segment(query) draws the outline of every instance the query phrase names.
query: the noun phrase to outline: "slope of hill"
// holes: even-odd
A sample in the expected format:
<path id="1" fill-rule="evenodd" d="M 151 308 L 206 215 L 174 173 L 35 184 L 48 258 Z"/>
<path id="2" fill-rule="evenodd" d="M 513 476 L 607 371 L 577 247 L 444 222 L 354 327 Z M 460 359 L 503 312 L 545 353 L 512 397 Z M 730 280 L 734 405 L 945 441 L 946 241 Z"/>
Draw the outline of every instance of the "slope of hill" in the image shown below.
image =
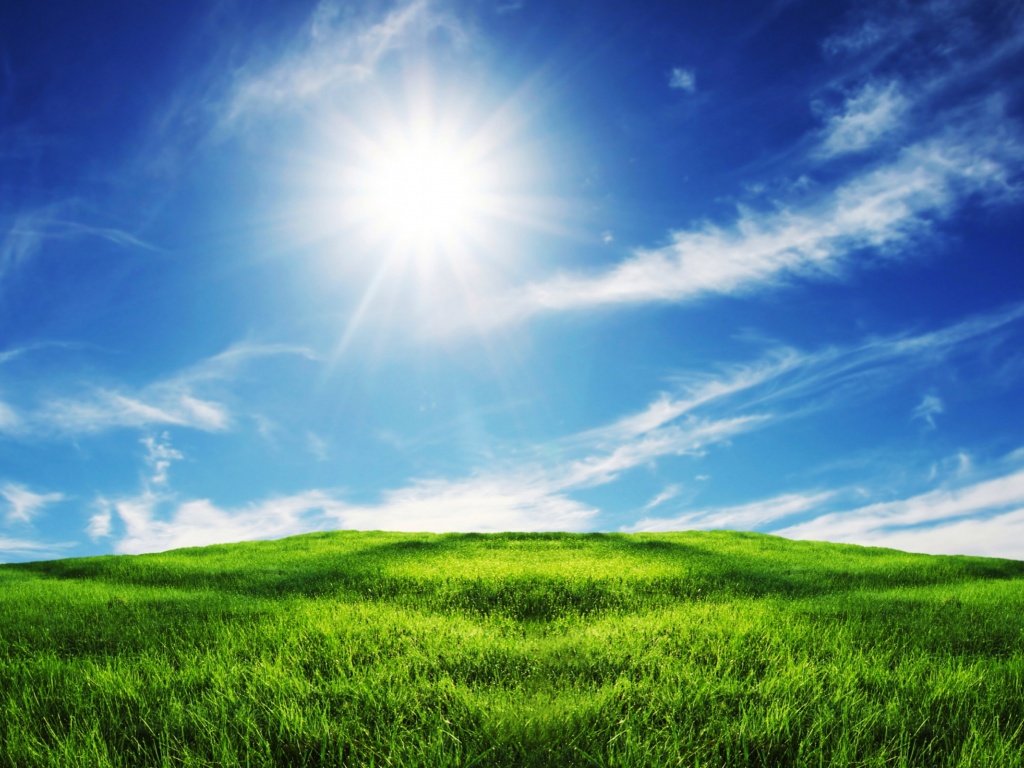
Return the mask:
<path id="1" fill-rule="evenodd" d="M 1019 766 L 1024 764 L 1024 562 L 922 555 L 737 533 L 445 535 L 341 532 L 149 554 L 0 566 L 0 766 L 747 766 Z"/>

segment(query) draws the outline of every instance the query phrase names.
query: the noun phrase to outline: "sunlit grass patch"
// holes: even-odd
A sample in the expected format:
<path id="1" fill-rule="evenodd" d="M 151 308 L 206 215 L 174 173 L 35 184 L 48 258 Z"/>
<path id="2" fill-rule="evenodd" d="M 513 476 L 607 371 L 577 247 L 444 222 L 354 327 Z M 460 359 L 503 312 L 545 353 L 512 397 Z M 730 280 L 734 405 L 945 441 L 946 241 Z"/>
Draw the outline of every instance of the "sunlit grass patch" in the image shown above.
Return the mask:
<path id="1" fill-rule="evenodd" d="M 134 557 L 91 558 L 0 567 L 0 766 L 249 765 L 569 766 L 748 765 L 1020 765 L 1024 753 L 1024 562 L 938 557 L 719 532 L 628 536 L 555 534 L 443 535 L 342 532 Z"/>

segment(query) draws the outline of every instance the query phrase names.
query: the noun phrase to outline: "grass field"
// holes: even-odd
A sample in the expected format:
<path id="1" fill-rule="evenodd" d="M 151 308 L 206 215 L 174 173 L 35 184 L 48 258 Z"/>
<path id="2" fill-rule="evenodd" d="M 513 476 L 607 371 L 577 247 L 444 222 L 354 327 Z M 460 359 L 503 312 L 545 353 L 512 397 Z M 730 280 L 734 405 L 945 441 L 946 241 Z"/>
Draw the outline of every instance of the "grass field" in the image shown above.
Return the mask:
<path id="1" fill-rule="evenodd" d="M 0 566 L 0 766 L 1024 766 L 1024 562 L 920 555 L 736 533 L 442 535 L 340 532 L 131 557 L 105 557 Z"/>

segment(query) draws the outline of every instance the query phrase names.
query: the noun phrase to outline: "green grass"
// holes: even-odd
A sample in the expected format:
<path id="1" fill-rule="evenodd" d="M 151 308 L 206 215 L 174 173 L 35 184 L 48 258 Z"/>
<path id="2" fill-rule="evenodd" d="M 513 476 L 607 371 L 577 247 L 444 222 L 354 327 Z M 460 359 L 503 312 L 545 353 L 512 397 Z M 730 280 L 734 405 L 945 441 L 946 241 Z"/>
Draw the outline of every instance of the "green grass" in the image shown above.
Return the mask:
<path id="1" fill-rule="evenodd" d="M 650 535 L 570 534 L 443 535 L 341 532 L 133 557 L 105 557 L 0 566 L 0 766 L 1024 766 L 1024 562 L 921 555 L 725 532 Z"/>

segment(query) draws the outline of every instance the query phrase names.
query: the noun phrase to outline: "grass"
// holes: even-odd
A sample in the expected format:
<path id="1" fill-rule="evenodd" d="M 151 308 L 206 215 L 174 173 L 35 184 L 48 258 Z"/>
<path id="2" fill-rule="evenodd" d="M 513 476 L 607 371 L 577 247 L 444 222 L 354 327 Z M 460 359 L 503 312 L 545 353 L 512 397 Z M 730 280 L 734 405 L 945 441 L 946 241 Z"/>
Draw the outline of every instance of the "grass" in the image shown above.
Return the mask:
<path id="1" fill-rule="evenodd" d="M 339 532 L 131 557 L 103 557 L 0 566 L 0 766 L 1024 766 L 1024 562 L 962 557 L 936 557 L 739 533 L 446 535 Z"/>

